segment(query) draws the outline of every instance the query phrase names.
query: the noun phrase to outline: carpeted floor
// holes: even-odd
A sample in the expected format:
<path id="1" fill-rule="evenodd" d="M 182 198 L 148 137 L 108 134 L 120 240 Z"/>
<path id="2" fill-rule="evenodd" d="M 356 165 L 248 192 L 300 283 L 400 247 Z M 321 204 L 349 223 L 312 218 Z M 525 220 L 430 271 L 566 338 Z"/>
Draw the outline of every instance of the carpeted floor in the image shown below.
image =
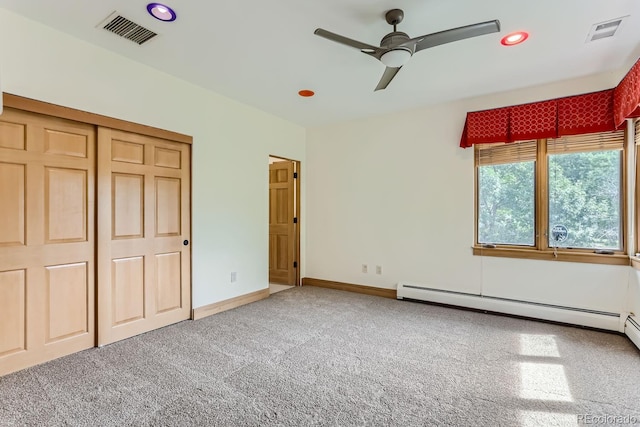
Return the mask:
<path id="1" fill-rule="evenodd" d="M 640 420 L 640 352 L 623 336 L 563 326 L 304 286 L 275 294 L 268 299 L 197 321 L 187 321 L 98 349 L 92 349 L 0 378 L 0 425 L 142 426 L 147 425 L 291 426 L 324 425 L 544 426 L 585 424 L 589 421 Z"/>

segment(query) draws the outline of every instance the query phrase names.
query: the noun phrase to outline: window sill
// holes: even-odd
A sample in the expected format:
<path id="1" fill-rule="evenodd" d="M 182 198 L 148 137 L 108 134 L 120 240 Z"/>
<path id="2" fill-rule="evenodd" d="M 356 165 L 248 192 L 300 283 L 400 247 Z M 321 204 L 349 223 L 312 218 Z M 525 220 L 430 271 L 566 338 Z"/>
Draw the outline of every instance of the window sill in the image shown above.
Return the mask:
<path id="1" fill-rule="evenodd" d="M 553 250 L 547 250 L 543 251 L 534 249 L 506 248 L 502 247 L 488 248 L 477 246 L 473 246 L 473 255 L 514 258 L 554 261 L 617 265 L 630 265 L 630 256 L 620 253 L 611 255 L 601 254 L 597 254 L 590 252 L 558 250 L 556 258 Z M 636 264 L 633 266 L 640 269 L 640 258 L 636 258 Z"/>

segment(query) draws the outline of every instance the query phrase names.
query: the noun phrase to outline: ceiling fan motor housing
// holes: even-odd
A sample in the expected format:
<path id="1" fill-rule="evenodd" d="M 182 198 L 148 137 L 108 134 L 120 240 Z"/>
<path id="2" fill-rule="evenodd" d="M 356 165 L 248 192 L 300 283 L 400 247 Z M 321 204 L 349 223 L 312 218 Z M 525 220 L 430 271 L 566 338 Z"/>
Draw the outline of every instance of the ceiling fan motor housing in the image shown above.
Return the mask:
<path id="1" fill-rule="evenodd" d="M 408 46 L 406 45 L 401 45 L 411 39 L 409 37 L 406 33 L 400 32 L 393 32 L 386 35 L 381 42 L 381 48 L 387 50 L 378 58 L 385 66 L 395 68 L 401 67 L 410 59 L 414 52 L 415 44 L 410 42 Z"/>
<path id="2" fill-rule="evenodd" d="M 380 47 L 391 49 L 402 49 L 414 54 L 412 47 L 416 44 L 412 44 L 409 46 L 397 46 L 411 39 L 406 33 L 402 32 L 393 32 L 384 36 L 380 43 Z"/>

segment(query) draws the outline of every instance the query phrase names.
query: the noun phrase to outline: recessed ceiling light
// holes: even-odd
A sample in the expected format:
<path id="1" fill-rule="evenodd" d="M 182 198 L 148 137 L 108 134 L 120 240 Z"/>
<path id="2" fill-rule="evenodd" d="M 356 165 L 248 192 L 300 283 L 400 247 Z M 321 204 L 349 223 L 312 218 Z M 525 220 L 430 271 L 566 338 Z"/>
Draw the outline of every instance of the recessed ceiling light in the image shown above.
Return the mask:
<path id="1" fill-rule="evenodd" d="M 176 20 L 176 13 L 169 7 L 165 5 L 158 3 L 151 3 L 147 5 L 147 11 L 154 17 L 159 20 L 163 21 L 168 22 Z"/>
<path id="2" fill-rule="evenodd" d="M 315 92 L 311 90 L 301 90 L 297 93 L 302 97 L 311 97 L 315 95 Z"/>
<path id="3" fill-rule="evenodd" d="M 505 46 L 510 46 L 519 44 L 523 42 L 527 39 L 529 35 L 528 33 L 523 31 L 519 31 L 519 32 L 510 33 L 501 39 L 501 44 Z"/>

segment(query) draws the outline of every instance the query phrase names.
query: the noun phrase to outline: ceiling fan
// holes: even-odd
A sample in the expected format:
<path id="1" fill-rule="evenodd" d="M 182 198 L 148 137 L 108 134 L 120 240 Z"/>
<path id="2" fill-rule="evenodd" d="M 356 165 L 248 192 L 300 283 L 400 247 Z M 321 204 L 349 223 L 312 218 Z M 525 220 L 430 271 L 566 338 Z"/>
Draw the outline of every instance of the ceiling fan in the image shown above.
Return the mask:
<path id="1" fill-rule="evenodd" d="M 404 12 L 400 9 L 393 9 L 386 12 L 385 17 L 387 23 L 393 26 L 393 31 L 383 37 L 380 43 L 380 47 L 357 41 L 320 28 L 315 30 L 314 34 L 333 41 L 358 49 L 362 52 L 379 60 L 387 67 L 375 90 L 376 91 L 385 89 L 405 63 L 410 59 L 413 54 L 422 50 L 444 44 L 500 31 L 500 22 L 496 20 L 488 21 L 442 31 L 413 38 L 409 38 L 406 33 L 397 31 L 396 26 L 403 20 Z"/>

